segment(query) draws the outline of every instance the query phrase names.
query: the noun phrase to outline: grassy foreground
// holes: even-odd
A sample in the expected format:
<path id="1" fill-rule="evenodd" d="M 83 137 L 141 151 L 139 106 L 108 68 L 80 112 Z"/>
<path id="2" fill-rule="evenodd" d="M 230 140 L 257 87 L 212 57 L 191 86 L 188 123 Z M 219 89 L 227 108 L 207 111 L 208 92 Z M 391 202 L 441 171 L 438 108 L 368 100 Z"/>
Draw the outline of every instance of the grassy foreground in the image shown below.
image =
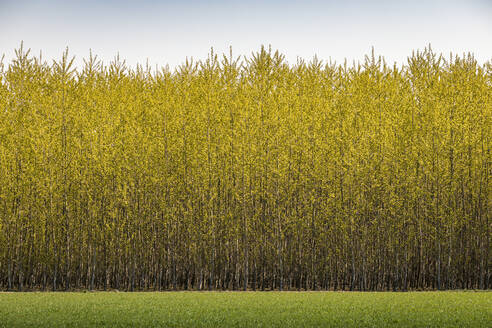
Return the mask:
<path id="1" fill-rule="evenodd" d="M 0 293 L 0 327 L 492 327 L 492 292 L 420 292 L 396 293 L 319 292 L 198 292 L 126 293 L 106 292 L 84 293 Z"/>

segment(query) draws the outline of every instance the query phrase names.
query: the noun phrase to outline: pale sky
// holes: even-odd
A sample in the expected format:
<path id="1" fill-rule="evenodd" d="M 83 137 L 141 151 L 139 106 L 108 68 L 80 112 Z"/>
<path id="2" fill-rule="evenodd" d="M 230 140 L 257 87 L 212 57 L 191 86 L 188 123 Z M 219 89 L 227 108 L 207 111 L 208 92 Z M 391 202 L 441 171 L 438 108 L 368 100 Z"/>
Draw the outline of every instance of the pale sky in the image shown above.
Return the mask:
<path id="1" fill-rule="evenodd" d="M 138 1 L 120 0 L 88 0 L 84 1 L 38 0 L 0 0 L 0 55 L 5 54 L 7 62 L 12 58 L 21 41 L 36 54 L 42 51 L 46 59 L 58 58 L 68 45 L 71 54 L 76 56 L 78 63 L 89 55 L 89 48 L 107 63 L 118 53 L 131 65 L 148 61 L 153 65 L 169 65 L 174 68 L 188 57 L 205 59 L 212 46 L 217 53 L 228 53 L 230 45 L 235 55 L 247 55 L 259 50 L 262 44 L 280 50 L 290 63 L 295 63 L 297 56 L 309 60 L 316 54 L 320 59 L 326 60 L 330 58 L 338 62 L 360 60 L 374 48 L 376 54 L 383 55 L 389 63 L 403 63 L 413 50 L 422 49 L 430 43 L 435 51 L 446 54 L 472 52 L 481 63 L 492 59 L 492 0 L 423 0 L 403 1 L 393 0 L 368 1 L 359 0 L 321 1 L 317 0 L 297 1 L 288 0 L 262 1 L 213 0 L 205 1 L 192 0 L 172 1 L 142 0 Z"/>

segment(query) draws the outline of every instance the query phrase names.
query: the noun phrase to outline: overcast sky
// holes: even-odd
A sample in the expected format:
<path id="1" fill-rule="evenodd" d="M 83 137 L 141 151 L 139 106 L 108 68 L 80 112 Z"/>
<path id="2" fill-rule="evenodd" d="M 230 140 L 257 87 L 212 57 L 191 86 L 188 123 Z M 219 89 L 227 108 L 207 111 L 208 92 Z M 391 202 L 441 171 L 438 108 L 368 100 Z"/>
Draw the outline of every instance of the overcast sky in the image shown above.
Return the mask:
<path id="1" fill-rule="evenodd" d="M 269 45 L 285 54 L 288 61 L 293 64 L 298 56 L 309 60 L 316 53 L 320 59 L 345 60 L 362 60 L 374 45 L 376 54 L 384 55 L 388 62 L 404 63 L 413 50 L 422 49 L 430 43 L 434 50 L 448 55 L 450 51 L 454 53 L 473 52 L 480 63 L 492 59 L 492 0 L 422 0 L 404 1 L 392 0 L 368 1 L 359 0 L 321 1 L 317 0 L 295 1 L 290 0 L 260 1 L 192 0 L 170 1 L 144 0 L 137 1 L 121 0 L 88 0 L 84 1 L 38 0 L 0 0 L 0 56 L 4 53 L 8 62 L 21 41 L 36 54 L 42 49 L 44 58 L 58 58 L 67 45 L 71 54 L 76 55 L 78 62 L 89 54 L 89 48 L 105 61 L 109 61 L 118 53 L 131 65 L 148 61 L 153 65 L 168 64 L 172 67 L 184 61 L 187 56 L 203 60 L 212 46 L 218 53 L 227 52 L 231 45 L 235 55 L 247 55 L 259 49 L 261 45 Z"/>

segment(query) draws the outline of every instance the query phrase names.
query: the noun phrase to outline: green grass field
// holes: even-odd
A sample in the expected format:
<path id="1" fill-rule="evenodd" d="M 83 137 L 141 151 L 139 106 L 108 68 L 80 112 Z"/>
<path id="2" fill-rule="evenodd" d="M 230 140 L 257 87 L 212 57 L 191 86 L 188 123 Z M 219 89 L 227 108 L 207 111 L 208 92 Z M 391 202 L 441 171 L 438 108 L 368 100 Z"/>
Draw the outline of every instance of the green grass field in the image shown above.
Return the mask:
<path id="1" fill-rule="evenodd" d="M 151 292 L 133 293 L 101 292 L 87 293 L 0 293 L 0 327 L 488 327 L 492 327 L 492 292 L 417 292 L 401 293 L 315 292 L 169 292 L 155 293 Z"/>

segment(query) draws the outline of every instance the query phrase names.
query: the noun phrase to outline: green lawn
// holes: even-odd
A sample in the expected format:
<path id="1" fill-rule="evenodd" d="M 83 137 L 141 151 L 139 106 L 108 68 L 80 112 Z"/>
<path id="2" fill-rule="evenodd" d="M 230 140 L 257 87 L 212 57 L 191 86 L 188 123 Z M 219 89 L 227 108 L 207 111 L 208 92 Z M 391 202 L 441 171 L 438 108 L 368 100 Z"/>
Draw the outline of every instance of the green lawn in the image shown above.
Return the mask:
<path id="1" fill-rule="evenodd" d="M 398 293 L 320 292 L 169 292 L 155 293 L 151 292 L 133 293 L 99 292 L 89 293 L 0 293 L 0 327 L 488 327 L 492 327 L 492 292 L 473 292 L 420 292 Z"/>

